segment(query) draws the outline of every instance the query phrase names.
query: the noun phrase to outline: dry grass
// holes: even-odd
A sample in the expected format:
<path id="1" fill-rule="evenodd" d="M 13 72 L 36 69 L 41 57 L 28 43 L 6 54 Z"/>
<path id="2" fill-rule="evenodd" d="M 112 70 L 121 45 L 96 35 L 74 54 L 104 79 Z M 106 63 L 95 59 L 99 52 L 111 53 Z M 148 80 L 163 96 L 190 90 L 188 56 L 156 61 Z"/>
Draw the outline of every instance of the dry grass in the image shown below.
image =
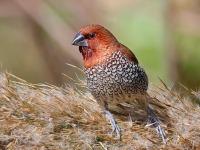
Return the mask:
<path id="1" fill-rule="evenodd" d="M 115 135 L 108 135 L 109 131 L 111 131 L 111 127 L 100 107 L 96 103 L 92 97 L 88 92 L 83 92 L 71 87 L 62 88 L 46 84 L 32 84 L 7 73 L 1 73 L 0 78 L 0 149 L 200 149 L 200 110 L 198 105 L 191 103 L 191 98 L 186 98 L 172 90 L 164 84 L 163 88 L 157 88 L 157 92 L 150 91 L 151 95 L 156 95 L 160 103 L 167 105 L 168 114 L 171 118 L 171 125 L 165 128 L 167 135 L 167 144 L 163 145 L 160 139 L 153 128 L 148 128 L 135 122 L 131 122 L 127 116 L 127 121 L 122 121 L 118 118 L 117 120 L 122 130 L 122 140 L 120 141 L 115 139 Z M 186 89 L 194 97 L 199 99 L 199 92 L 192 91 Z"/>

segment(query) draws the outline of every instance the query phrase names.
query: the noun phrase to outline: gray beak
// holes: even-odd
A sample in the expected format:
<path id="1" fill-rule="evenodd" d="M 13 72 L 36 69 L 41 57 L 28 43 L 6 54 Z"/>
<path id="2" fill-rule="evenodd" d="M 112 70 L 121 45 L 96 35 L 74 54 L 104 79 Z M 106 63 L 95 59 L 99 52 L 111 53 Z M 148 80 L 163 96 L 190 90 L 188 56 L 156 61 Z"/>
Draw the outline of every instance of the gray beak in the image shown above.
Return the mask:
<path id="1" fill-rule="evenodd" d="M 81 46 L 88 46 L 88 44 L 84 36 L 79 32 L 74 38 L 72 42 L 72 45 Z"/>

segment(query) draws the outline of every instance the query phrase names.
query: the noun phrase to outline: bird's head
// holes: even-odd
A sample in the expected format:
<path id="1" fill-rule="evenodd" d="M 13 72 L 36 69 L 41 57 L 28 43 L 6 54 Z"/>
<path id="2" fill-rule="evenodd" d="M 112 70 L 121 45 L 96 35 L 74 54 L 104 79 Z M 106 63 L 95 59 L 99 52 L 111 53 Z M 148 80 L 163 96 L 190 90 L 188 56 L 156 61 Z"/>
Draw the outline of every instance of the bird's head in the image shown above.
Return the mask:
<path id="1" fill-rule="evenodd" d="M 121 49 L 123 52 L 123 47 L 127 48 L 126 47 L 119 43 L 112 33 L 108 30 L 101 26 L 99 25 L 93 24 L 84 27 L 80 30 L 74 38 L 72 42 L 72 46 L 73 45 L 79 46 L 79 50 L 83 57 L 84 63 L 84 65 L 86 68 L 95 66 L 100 64 L 104 62 L 108 57 L 112 55 L 112 53 L 116 51 Z M 130 56 L 131 58 L 133 54 L 131 52 Z M 128 51 L 131 51 L 128 49 L 127 47 Z"/>

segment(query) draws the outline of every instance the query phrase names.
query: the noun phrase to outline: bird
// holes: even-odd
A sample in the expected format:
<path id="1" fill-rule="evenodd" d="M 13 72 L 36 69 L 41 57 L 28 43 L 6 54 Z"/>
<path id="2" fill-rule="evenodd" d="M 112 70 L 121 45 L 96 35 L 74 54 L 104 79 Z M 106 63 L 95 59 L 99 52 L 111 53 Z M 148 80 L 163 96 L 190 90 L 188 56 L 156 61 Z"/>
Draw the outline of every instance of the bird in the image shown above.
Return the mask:
<path id="1" fill-rule="evenodd" d="M 123 111 L 126 109 L 126 105 L 132 104 L 131 108 L 133 112 L 138 108 L 147 114 L 151 124 L 153 124 L 156 128 L 157 133 L 161 136 L 163 143 L 166 143 L 166 137 L 165 130 L 161 127 L 160 122 L 152 109 L 149 104 L 150 97 L 147 92 L 148 86 L 148 77 L 144 69 L 139 65 L 139 61 L 131 50 L 127 47 L 119 42 L 111 32 L 107 29 L 100 25 L 96 24 L 91 24 L 81 28 L 72 41 L 71 45 L 79 46 L 79 50 L 82 55 L 83 59 L 84 72 L 86 76 L 86 82 L 89 90 L 97 102 L 103 109 L 112 126 L 112 133 L 116 131 L 117 137 L 121 139 L 121 132 L 120 128 L 111 112 L 111 108 L 117 107 Z"/>

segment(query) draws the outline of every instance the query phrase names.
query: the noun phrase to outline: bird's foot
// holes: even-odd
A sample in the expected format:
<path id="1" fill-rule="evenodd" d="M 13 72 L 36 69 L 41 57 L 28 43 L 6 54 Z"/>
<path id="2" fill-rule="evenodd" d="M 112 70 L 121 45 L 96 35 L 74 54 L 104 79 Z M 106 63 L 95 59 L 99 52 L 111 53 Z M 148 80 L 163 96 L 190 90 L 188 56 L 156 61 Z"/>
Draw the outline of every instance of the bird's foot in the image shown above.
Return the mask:
<path id="1" fill-rule="evenodd" d="M 148 106 L 147 109 L 149 116 L 149 118 L 148 123 L 156 127 L 157 134 L 160 136 L 161 136 L 163 143 L 166 144 L 166 137 L 165 130 L 161 127 L 159 119 L 157 118 L 152 109 Z"/>
<path id="2" fill-rule="evenodd" d="M 160 125 L 160 123 L 156 128 L 157 133 L 160 137 L 161 136 L 163 143 L 166 144 L 166 136 L 165 131 Z"/>
<path id="3" fill-rule="evenodd" d="M 121 134 L 120 129 L 112 114 L 107 110 L 105 110 L 106 114 L 106 117 L 109 119 L 112 126 L 112 129 L 111 134 L 114 132 L 116 132 L 118 140 L 119 139 L 121 139 Z"/>
<path id="4" fill-rule="evenodd" d="M 156 127 L 156 131 L 158 135 L 162 138 L 163 143 L 166 144 L 166 136 L 165 131 L 161 126 L 159 121 L 155 116 L 151 117 L 153 116 L 150 116 L 148 122 L 148 126 L 151 125 L 155 126 Z"/>

